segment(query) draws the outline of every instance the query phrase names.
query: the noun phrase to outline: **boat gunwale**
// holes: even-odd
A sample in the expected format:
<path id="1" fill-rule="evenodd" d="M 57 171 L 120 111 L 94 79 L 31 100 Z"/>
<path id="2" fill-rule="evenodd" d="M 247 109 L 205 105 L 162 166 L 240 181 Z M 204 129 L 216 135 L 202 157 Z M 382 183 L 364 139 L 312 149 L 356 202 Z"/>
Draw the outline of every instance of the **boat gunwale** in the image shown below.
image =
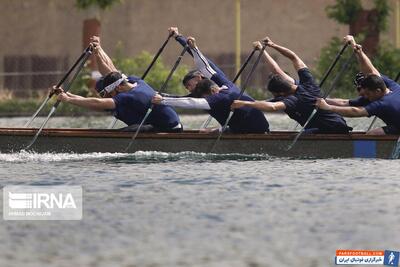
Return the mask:
<path id="1" fill-rule="evenodd" d="M 135 132 L 122 132 L 117 130 L 101 129 L 68 128 L 67 128 L 47 128 L 42 131 L 41 136 L 60 137 L 82 137 L 95 138 L 99 137 L 104 138 L 128 138 L 133 136 Z M 347 134 L 309 134 L 301 136 L 300 139 L 305 140 L 363 140 L 386 141 L 396 141 L 398 137 L 397 135 L 366 135 L 365 132 L 355 132 Z M 191 130 L 180 133 L 141 133 L 136 137 L 139 139 L 215 139 L 218 134 L 202 133 L 197 130 Z M 268 134 L 224 134 L 221 139 L 252 140 L 292 140 L 297 132 L 291 131 L 274 131 Z M 33 136 L 39 130 L 35 128 L 0 128 L 0 136 L 8 136 L 12 135 L 17 136 Z"/>

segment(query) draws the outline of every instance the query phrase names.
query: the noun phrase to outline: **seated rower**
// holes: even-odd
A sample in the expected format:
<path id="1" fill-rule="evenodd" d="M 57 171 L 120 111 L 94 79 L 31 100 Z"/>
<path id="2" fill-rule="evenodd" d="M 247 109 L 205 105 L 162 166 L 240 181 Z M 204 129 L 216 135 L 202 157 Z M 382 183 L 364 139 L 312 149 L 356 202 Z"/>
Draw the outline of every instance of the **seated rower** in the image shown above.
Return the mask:
<path id="1" fill-rule="evenodd" d="M 371 74 L 375 74 L 381 77 L 385 83 L 386 87 L 392 91 L 396 90 L 400 90 L 400 84 L 385 75 L 383 75 L 377 70 L 368 57 L 363 51 L 360 51 L 361 54 L 356 54 L 360 67 L 360 72 L 356 74 L 354 81 L 359 97 L 352 99 L 328 98 L 326 100 L 327 103 L 331 105 L 344 106 L 362 106 L 368 103 L 368 101 L 364 95 L 364 91 L 360 85 L 362 80 L 364 79 L 366 75 Z M 353 36 L 349 35 L 344 37 L 344 43 L 350 43 L 354 47 L 356 44 Z"/>
<path id="2" fill-rule="evenodd" d="M 268 46 L 273 48 L 283 55 L 291 60 L 293 65 L 299 76 L 299 80 L 298 85 L 294 79 L 282 71 L 282 70 L 272 57 L 264 50 L 264 57 L 267 61 L 267 65 L 272 72 L 269 79 L 267 87 L 275 98 L 267 102 L 268 101 L 259 101 L 251 102 L 239 100 L 233 102 L 232 108 L 234 109 L 246 107 L 250 107 L 269 112 L 283 111 L 291 118 L 296 121 L 301 125 L 305 124 L 314 109 L 317 98 L 321 97 L 321 90 L 315 81 L 309 69 L 299 57 L 292 51 L 282 46 L 275 44 L 267 37 L 262 41 Z M 314 117 L 307 126 L 305 130 L 306 133 L 348 133 L 352 128 L 348 127 L 344 119 L 339 115 L 329 111 L 322 110 L 317 112 Z M 262 46 L 260 42 L 253 43 L 257 49 L 261 49 Z"/>
<path id="3" fill-rule="evenodd" d="M 124 75 L 117 71 L 112 62 L 102 49 L 98 38 L 92 38 L 92 43 L 97 61 L 99 63 L 99 69 L 102 74 L 108 71 L 110 72 L 96 83 L 96 88 L 102 98 L 88 97 L 83 97 L 67 92 L 63 92 L 62 88 L 58 89 L 54 88 L 58 95 L 58 100 L 79 106 L 96 110 L 109 110 L 113 111 L 115 117 L 129 126 L 122 129 L 124 131 L 136 131 L 138 126 L 143 119 L 148 109 L 151 105 L 152 98 L 156 93 L 147 83 L 139 78 L 133 77 L 128 78 Z M 182 128 L 179 118 L 174 109 L 168 106 L 163 105 L 155 106 L 140 131 L 155 132 L 181 132 Z"/>
<path id="4" fill-rule="evenodd" d="M 240 91 L 227 77 L 223 71 L 211 60 L 203 55 L 197 54 L 197 52 L 192 50 L 187 51 L 192 57 L 197 56 L 195 57 L 200 58 L 208 63 L 215 73 L 211 78 L 217 85 L 221 87 L 221 86 L 225 85 L 232 88 L 236 90 Z M 198 70 L 196 69 L 188 72 L 184 77 L 182 81 L 184 87 L 188 90 L 189 94 L 184 97 L 193 97 L 192 93 L 198 82 L 207 77 Z M 187 40 L 184 36 L 180 34 L 177 27 L 170 27 L 168 30 L 171 35 L 172 33 L 178 43 L 179 42 L 183 47 L 187 44 Z M 178 96 L 174 96 L 163 94 L 162 95 L 170 97 L 180 97 Z"/>
<path id="5" fill-rule="evenodd" d="M 240 93 L 237 87 L 230 83 L 220 87 L 211 79 L 217 74 L 207 61 L 202 60 L 203 56 L 195 44 L 194 38 L 189 37 L 188 41 L 191 51 L 194 56 L 194 61 L 198 70 L 205 77 L 196 82 L 196 85 L 192 92 L 193 97 L 185 97 L 179 98 L 163 97 L 157 94 L 153 99 L 153 104 L 161 104 L 170 105 L 176 107 L 194 109 L 201 109 L 205 110 L 212 116 L 222 125 L 224 125 L 230 112 L 230 107 L 233 101 L 238 98 Z M 256 109 L 246 107 L 240 109 L 235 112 L 228 124 L 230 132 L 235 133 L 264 133 L 269 131 L 269 126 L 264 114 Z M 250 97 L 244 94 L 240 99 L 248 101 L 255 101 Z"/>
<path id="6" fill-rule="evenodd" d="M 382 77 L 369 60 L 363 51 L 361 46 L 355 43 L 354 38 L 348 35 L 344 41 L 350 41 L 355 51 L 356 55 L 361 67 L 362 71 L 368 73 L 360 82 L 360 95 L 362 96 L 354 101 L 350 100 L 345 101 L 340 105 L 332 105 L 331 102 L 320 99 L 317 102 L 317 107 L 324 110 L 332 111 L 347 117 L 365 117 L 376 116 L 386 123 L 386 126 L 370 130 L 366 133 L 371 135 L 400 134 L 400 91 L 394 81 L 388 85 L 391 86 L 392 90 L 390 90 Z"/>

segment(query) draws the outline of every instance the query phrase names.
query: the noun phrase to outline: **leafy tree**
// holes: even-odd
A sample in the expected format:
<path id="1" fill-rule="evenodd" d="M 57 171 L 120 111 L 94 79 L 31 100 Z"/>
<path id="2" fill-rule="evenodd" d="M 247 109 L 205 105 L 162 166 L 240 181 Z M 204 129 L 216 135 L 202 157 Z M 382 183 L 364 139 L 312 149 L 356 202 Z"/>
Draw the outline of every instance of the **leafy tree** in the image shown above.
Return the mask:
<path id="1" fill-rule="evenodd" d="M 360 11 L 362 10 L 362 6 L 360 0 L 337 0 L 335 4 L 330 6 L 326 6 L 326 12 L 329 18 L 335 19 L 337 21 L 342 24 L 344 24 L 348 25 L 356 20 L 357 17 Z"/>
<path id="2" fill-rule="evenodd" d="M 388 76 L 394 79 L 400 70 L 400 49 L 396 49 L 392 44 L 385 42 L 379 42 L 373 54 L 370 58 L 375 67 L 383 74 Z M 362 7 L 360 0 L 336 0 L 335 4 L 326 8 L 327 15 L 342 24 L 346 24 L 350 26 L 355 22 L 360 13 L 365 12 Z M 322 48 L 320 57 L 317 63 L 315 74 L 320 80 L 334 59 L 336 55 L 343 45 L 342 40 L 334 36 L 327 46 Z M 359 70 L 359 66 L 355 58 L 353 63 L 340 80 L 335 90 L 333 91 L 332 96 L 343 97 L 352 97 L 356 96 L 353 82 L 354 76 Z M 373 22 L 378 26 L 378 41 L 379 39 L 379 31 L 384 31 L 387 27 L 388 16 L 390 12 L 389 6 L 387 0 L 374 0 L 375 6 L 374 11 L 378 18 L 374 18 Z M 337 74 L 341 64 L 352 54 L 349 48 L 330 76 L 330 81 Z M 368 27 L 355 36 L 358 43 L 363 43 L 369 36 Z M 328 79 L 323 89 L 328 88 L 329 84 L 329 79 Z"/>
<path id="3" fill-rule="evenodd" d="M 152 61 L 154 55 L 153 55 L 146 51 L 143 51 L 139 54 L 133 58 L 128 58 L 124 56 L 122 52 L 123 48 L 121 42 L 117 46 L 115 54 L 116 55 L 113 59 L 115 66 L 124 73 L 128 75 L 132 75 L 141 76 Z M 166 66 L 163 62 L 162 57 L 159 57 L 145 79 L 147 83 L 151 86 L 156 90 L 160 90 L 170 71 L 173 66 Z M 188 94 L 186 90 L 183 86 L 181 82 L 184 76 L 188 71 L 188 67 L 184 65 L 180 65 L 174 73 L 169 82 L 167 89 L 165 93 L 176 94 L 181 95 Z"/>
<path id="4" fill-rule="evenodd" d="M 326 7 L 326 12 L 329 18 L 333 19 L 342 24 L 349 25 L 357 20 L 360 14 L 364 10 L 360 0 L 336 0 L 336 3 L 332 5 Z M 387 30 L 388 22 L 388 16 L 390 12 L 390 7 L 387 0 L 374 0 L 375 8 L 374 8 L 377 12 L 377 17 L 374 19 L 377 21 L 379 30 L 383 31 Z"/>
<path id="5" fill-rule="evenodd" d="M 122 2 L 120 1 L 122 0 L 76 0 L 76 6 L 81 9 L 87 9 L 93 6 L 94 7 L 98 7 L 103 10 L 110 8 L 113 4 Z"/>

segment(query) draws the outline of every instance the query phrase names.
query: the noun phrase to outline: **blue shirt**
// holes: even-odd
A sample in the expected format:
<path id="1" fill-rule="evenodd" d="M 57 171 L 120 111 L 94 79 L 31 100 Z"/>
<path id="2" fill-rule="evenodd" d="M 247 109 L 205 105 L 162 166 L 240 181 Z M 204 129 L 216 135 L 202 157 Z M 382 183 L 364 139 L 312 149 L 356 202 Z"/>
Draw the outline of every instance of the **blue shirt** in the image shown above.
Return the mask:
<path id="1" fill-rule="evenodd" d="M 381 99 L 371 102 L 365 106 L 366 111 L 368 112 L 369 116 L 376 116 L 386 123 L 386 125 L 395 127 L 400 130 L 400 90 L 395 90 L 385 95 Z"/>
<path id="2" fill-rule="evenodd" d="M 226 76 L 225 74 L 213 61 L 206 57 L 206 59 L 211 67 L 216 73 L 211 79 L 212 80 L 219 86 L 221 87 L 224 85 L 228 86 L 226 87 L 231 87 L 233 84 Z M 186 38 L 182 36 L 177 36 L 176 39 L 182 46 L 185 46 L 187 42 Z M 189 54 L 193 57 L 193 55 L 191 51 L 189 50 L 188 49 Z"/>
<path id="3" fill-rule="evenodd" d="M 228 124 L 230 129 L 233 133 L 264 133 L 269 131 L 269 125 L 267 120 L 262 112 L 256 109 L 248 107 L 243 107 L 239 109 L 235 109 L 234 113 L 231 119 Z M 221 125 L 224 125 L 226 121 L 231 110 L 231 106 L 234 100 L 238 99 L 240 93 L 228 88 L 226 89 L 221 89 L 219 93 L 207 96 L 205 98 L 209 104 L 211 109 L 208 111 L 210 115 L 216 119 Z M 254 99 L 248 96 L 244 95 L 239 99 L 249 101 L 254 101 Z"/>
<path id="4" fill-rule="evenodd" d="M 146 83 L 137 77 L 132 76 L 128 78 L 130 83 L 137 83 L 137 86 L 127 92 L 119 93 L 113 97 L 115 104 L 114 116 L 128 125 L 140 124 L 144 117 L 147 111 L 151 106 L 152 97 L 157 93 Z M 172 107 L 163 105 L 154 105 L 153 109 L 144 124 L 152 124 L 157 130 L 170 129 L 178 125 L 180 122 L 178 115 Z"/>
<path id="5" fill-rule="evenodd" d="M 396 82 L 388 77 L 384 75 L 380 75 L 383 80 L 387 88 L 388 88 L 392 91 L 400 90 L 400 85 Z M 370 102 L 369 100 L 361 96 L 354 99 L 349 100 L 349 106 L 365 106 L 369 104 Z"/>
<path id="6" fill-rule="evenodd" d="M 314 109 L 315 105 L 316 99 L 322 97 L 320 88 L 315 82 L 313 76 L 308 68 L 303 68 L 298 71 L 299 79 L 299 83 L 294 94 L 287 97 L 280 97 L 273 100 L 274 101 L 281 101 L 286 105 L 285 113 L 291 118 L 296 121 L 301 125 L 304 125 Z M 341 115 L 332 112 L 323 110 L 319 110 L 306 127 L 305 129 L 316 128 L 321 132 L 331 133 L 348 132 L 350 129 Z"/>

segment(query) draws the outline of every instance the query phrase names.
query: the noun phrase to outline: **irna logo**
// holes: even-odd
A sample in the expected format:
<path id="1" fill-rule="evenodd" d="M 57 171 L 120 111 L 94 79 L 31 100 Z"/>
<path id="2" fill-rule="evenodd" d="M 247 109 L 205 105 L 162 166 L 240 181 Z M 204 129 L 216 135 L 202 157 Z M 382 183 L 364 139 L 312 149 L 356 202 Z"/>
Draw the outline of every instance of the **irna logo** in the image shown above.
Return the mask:
<path id="1" fill-rule="evenodd" d="M 78 186 L 7 186 L 3 188 L 3 218 L 6 220 L 82 220 L 82 187 Z"/>
<path id="2" fill-rule="evenodd" d="M 50 209 L 57 208 L 61 209 L 72 208 L 76 209 L 77 207 L 73 197 L 71 193 L 64 194 L 60 193 L 57 194 L 53 193 L 15 193 L 9 192 L 9 207 L 13 209 L 40 209 L 45 208 Z"/>

